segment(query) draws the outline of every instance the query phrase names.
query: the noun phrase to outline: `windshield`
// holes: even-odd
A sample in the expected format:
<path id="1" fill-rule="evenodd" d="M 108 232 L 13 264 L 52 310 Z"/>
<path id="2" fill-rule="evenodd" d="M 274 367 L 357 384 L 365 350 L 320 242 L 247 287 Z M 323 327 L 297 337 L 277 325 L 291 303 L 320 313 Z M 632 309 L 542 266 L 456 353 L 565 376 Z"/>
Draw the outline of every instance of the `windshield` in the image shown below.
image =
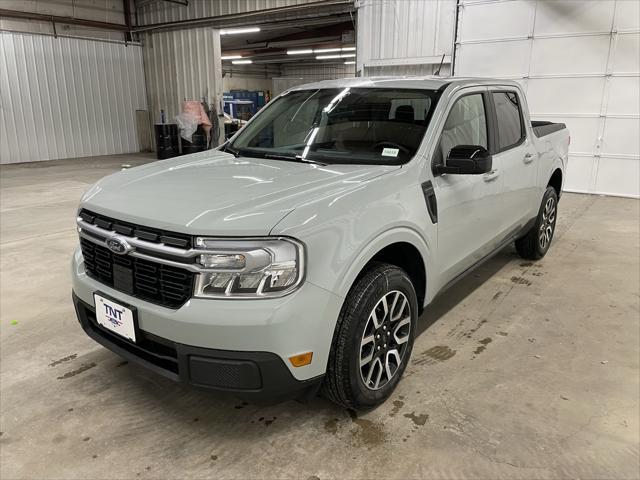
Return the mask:
<path id="1" fill-rule="evenodd" d="M 346 88 L 342 89 L 320 89 L 293 91 L 273 101 L 250 123 L 241 131 L 228 147 L 240 155 L 326 163 L 341 163 L 395 165 L 408 162 L 415 154 L 425 133 L 437 100 L 437 91 L 381 88 Z"/>

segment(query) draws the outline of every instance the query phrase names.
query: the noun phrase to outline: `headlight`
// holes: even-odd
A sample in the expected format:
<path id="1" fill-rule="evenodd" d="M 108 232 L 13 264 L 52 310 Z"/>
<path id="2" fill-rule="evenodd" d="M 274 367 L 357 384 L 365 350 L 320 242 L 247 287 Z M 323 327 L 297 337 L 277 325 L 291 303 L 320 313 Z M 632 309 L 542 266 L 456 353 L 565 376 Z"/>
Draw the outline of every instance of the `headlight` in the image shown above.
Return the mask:
<path id="1" fill-rule="evenodd" d="M 258 298 L 283 296 L 293 291 L 301 284 L 304 277 L 304 249 L 303 244 L 292 239 L 283 238 L 228 239 L 197 237 L 196 248 L 206 250 L 196 259 L 206 271 L 196 276 L 195 296 L 203 298 Z"/>

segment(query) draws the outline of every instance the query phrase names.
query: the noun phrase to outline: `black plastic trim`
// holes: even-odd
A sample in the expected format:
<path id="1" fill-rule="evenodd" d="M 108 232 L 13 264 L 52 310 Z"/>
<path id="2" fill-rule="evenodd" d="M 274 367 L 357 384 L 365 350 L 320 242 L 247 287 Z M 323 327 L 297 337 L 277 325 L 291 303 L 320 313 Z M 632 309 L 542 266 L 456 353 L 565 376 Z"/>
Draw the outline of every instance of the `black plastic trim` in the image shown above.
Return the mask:
<path id="1" fill-rule="evenodd" d="M 427 208 L 432 224 L 436 224 L 438 221 L 437 200 L 434 187 L 430 180 L 421 185 Z"/>
<path id="2" fill-rule="evenodd" d="M 210 349 L 185 345 L 154 335 L 137 328 L 135 344 L 98 325 L 95 320 L 95 310 L 93 306 L 83 301 L 72 291 L 72 297 L 78 320 L 86 334 L 100 344 L 129 361 L 140 365 L 174 381 L 185 383 L 201 389 L 224 391 L 230 392 L 241 398 L 254 403 L 274 403 L 294 398 L 305 399 L 309 398 L 317 393 L 324 375 L 303 381 L 295 379 L 280 357 L 272 352 L 251 352 Z"/>
<path id="3" fill-rule="evenodd" d="M 562 123 L 558 123 L 547 121 L 532 121 L 531 123 L 534 133 L 536 137 L 540 138 L 555 132 L 562 130 L 566 128 L 566 124 Z"/>
<path id="4" fill-rule="evenodd" d="M 499 140 L 498 133 L 497 114 L 492 96 L 490 91 L 488 91 L 483 93 L 484 103 L 485 101 L 485 113 L 487 117 L 487 140 L 488 146 L 487 150 L 493 155 L 499 153 Z"/>

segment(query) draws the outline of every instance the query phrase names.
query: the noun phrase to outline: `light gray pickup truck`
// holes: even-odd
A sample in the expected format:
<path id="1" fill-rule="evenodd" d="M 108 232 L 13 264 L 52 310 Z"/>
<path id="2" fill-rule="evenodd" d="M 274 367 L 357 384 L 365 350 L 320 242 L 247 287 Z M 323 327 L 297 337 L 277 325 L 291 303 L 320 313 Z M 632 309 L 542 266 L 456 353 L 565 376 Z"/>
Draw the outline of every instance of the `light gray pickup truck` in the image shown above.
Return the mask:
<path id="1" fill-rule="evenodd" d="M 569 133 L 563 124 L 530 121 L 525 95 L 517 82 L 483 79 L 415 78 L 359 78 L 320 82 L 292 88 L 272 101 L 220 149 L 152 163 L 110 175 L 92 186 L 82 198 L 77 220 L 80 243 L 72 261 L 73 297 L 79 322 L 90 337 L 123 357 L 173 379 L 205 388 L 229 391 L 256 402 L 314 395 L 321 390 L 329 399 L 352 409 L 372 408 L 392 394 L 410 358 L 419 315 L 438 293 L 512 241 L 521 257 L 534 260 L 544 257 L 552 240 L 567 159 Z"/>

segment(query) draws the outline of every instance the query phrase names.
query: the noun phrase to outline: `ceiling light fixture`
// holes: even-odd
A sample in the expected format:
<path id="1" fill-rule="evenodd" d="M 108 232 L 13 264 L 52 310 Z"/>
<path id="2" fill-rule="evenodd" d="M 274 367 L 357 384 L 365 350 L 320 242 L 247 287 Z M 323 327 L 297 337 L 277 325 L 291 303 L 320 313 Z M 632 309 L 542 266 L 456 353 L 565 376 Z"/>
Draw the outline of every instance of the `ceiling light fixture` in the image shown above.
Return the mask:
<path id="1" fill-rule="evenodd" d="M 260 28 L 258 27 L 247 27 L 245 28 L 236 28 L 224 29 L 220 30 L 220 35 L 240 34 L 245 33 L 251 33 L 260 32 Z"/>
<path id="2" fill-rule="evenodd" d="M 231 60 L 240 59 L 243 57 L 240 55 L 225 55 L 221 56 L 222 61 L 223 60 Z"/>
<path id="3" fill-rule="evenodd" d="M 341 48 L 328 48 L 324 49 L 315 49 L 314 48 L 313 53 L 323 53 L 340 52 L 341 50 Z"/>
<path id="4" fill-rule="evenodd" d="M 299 50 L 287 50 L 287 55 L 293 55 L 306 54 L 310 54 L 314 53 L 314 51 L 310 49 L 301 49 Z"/>
<path id="5" fill-rule="evenodd" d="M 356 47 L 344 47 L 340 50 L 345 51 L 355 51 L 356 49 Z"/>
<path id="6" fill-rule="evenodd" d="M 252 62 L 253 61 L 248 59 L 245 59 L 241 60 L 234 60 L 233 59 L 232 64 L 251 64 Z"/>
<path id="7" fill-rule="evenodd" d="M 345 61 L 344 64 L 347 65 L 354 64 L 357 62 L 353 61 Z"/>
<path id="8" fill-rule="evenodd" d="M 352 58 L 356 56 L 356 54 L 342 54 L 340 55 L 324 55 L 316 56 L 317 61 L 318 60 L 331 59 L 346 58 Z"/>

